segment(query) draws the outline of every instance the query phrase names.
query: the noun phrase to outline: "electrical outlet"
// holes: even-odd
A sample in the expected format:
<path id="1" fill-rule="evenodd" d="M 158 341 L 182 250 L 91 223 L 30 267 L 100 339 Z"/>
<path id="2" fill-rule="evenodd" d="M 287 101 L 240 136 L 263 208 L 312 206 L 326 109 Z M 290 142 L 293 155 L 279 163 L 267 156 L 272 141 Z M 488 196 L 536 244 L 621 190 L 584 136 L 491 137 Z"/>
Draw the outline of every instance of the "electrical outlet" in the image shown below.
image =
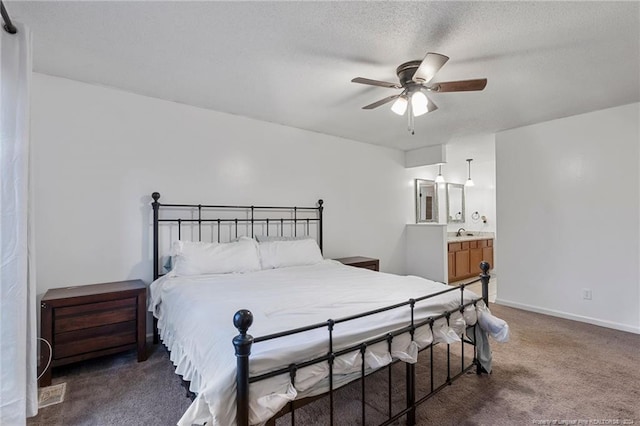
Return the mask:
<path id="1" fill-rule="evenodd" d="M 591 300 L 592 298 L 592 291 L 589 289 L 582 289 L 582 295 L 583 299 L 587 300 Z"/>

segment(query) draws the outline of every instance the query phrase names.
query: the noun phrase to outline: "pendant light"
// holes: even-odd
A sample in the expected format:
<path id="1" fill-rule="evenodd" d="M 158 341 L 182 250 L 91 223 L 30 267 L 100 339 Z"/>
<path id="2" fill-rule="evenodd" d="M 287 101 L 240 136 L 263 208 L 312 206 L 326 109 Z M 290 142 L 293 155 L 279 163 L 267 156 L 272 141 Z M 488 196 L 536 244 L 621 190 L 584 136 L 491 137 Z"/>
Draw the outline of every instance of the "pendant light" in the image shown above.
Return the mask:
<path id="1" fill-rule="evenodd" d="M 465 181 L 465 186 L 470 187 L 474 186 L 474 183 L 472 179 L 471 178 L 471 161 L 473 161 L 473 159 L 466 159 L 466 160 L 468 163 L 468 178 L 466 182 Z"/>
<path id="2" fill-rule="evenodd" d="M 437 183 L 444 183 L 445 181 L 442 174 L 442 164 L 439 164 L 438 167 L 439 167 L 438 171 L 438 175 L 436 176 L 435 181 Z"/>

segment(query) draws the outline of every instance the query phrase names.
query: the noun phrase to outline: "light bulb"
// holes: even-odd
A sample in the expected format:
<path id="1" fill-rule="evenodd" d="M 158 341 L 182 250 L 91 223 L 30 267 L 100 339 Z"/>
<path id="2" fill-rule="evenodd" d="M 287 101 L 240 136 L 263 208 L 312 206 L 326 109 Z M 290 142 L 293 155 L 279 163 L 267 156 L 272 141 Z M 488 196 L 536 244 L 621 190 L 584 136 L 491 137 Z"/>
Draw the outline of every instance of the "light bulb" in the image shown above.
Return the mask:
<path id="1" fill-rule="evenodd" d="M 475 185 L 472 179 L 470 178 L 469 177 L 465 183 L 465 186 L 469 187 L 473 187 Z"/>
<path id="2" fill-rule="evenodd" d="M 391 110 L 395 113 L 399 115 L 403 115 L 406 111 L 408 102 L 405 96 L 400 96 L 393 104 L 391 108 Z"/>
<path id="3" fill-rule="evenodd" d="M 421 116 L 429 111 L 428 106 L 428 100 L 425 94 L 419 91 L 415 91 L 411 96 L 411 102 L 413 114 L 415 116 Z"/>

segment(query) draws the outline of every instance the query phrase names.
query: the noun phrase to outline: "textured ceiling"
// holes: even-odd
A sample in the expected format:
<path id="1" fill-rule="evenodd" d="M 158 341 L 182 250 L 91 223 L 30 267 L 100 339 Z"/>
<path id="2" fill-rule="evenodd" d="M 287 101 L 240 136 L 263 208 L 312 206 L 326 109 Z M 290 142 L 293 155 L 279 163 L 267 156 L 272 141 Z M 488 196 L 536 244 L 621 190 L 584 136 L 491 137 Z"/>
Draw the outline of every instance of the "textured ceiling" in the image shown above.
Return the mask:
<path id="1" fill-rule="evenodd" d="M 447 142 L 452 137 L 496 131 L 605 108 L 640 101 L 640 2 L 150 2 L 26 2 L 6 1 L 11 17 L 30 26 L 34 36 L 34 71 L 267 121 L 403 150 Z M 399 91 L 350 83 L 355 76 L 396 82 L 395 69 L 402 62 L 422 58 L 427 51 L 439 52 L 450 57 L 433 82 L 486 77 L 489 83 L 483 92 L 430 94 L 440 109 L 417 119 L 414 137 L 406 131 L 406 118 L 391 113 L 389 104 L 368 112 L 360 107 Z"/>

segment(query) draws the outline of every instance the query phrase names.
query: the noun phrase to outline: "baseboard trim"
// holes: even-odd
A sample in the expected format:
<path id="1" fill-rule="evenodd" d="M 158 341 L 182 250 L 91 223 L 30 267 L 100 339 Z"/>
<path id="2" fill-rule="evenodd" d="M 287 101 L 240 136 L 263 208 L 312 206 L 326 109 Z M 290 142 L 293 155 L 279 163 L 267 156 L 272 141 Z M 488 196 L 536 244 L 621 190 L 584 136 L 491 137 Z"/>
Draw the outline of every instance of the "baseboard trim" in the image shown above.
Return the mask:
<path id="1" fill-rule="evenodd" d="M 524 310 L 548 315 L 562 318 L 591 324 L 604 327 L 637 334 L 640 334 L 640 327 L 636 327 L 624 324 L 578 315 L 572 314 L 566 312 L 553 310 L 506 300 L 498 298 L 495 302 L 497 304 Z"/>

